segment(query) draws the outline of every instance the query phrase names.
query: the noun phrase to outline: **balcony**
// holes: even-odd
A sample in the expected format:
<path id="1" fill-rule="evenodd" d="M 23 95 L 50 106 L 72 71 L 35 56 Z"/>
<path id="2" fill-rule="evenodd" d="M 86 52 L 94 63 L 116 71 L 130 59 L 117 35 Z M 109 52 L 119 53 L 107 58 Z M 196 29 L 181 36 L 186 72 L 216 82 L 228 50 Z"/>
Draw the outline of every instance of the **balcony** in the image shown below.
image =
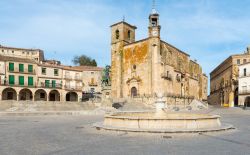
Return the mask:
<path id="1" fill-rule="evenodd" d="M 241 78 L 250 77 L 250 74 L 245 74 L 247 75 L 242 74 L 238 76 Z"/>
<path id="2" fill-rule="evenodd" d="M 88 82 L 88 85 L 91 86 L 98 86 L 97 82 Z"/>
<path id="3" fill-rule="evenodd" d="M 80 76 L 75 76 L 75 80 L 80 81 L 82 81 L 82 77 Z"/>
<path id="4" fill-rule="evenodd" d="M 18 67 L 17 69 L 16 67 L 13 72 L 11 69 L 10 71 L 8 67 L 7 71 L 11 73 L 15 73 L 24 74 L 30 74 L 35 75 L 36 73 L 35 69 L 32 70 L 32 72 L 27 71 L 29 70 L 19 71 Z"/>
<path id="5" fill-rule="evenodd" d="M 4 86 L 17 87 L 26 87 L 33 88 L 37 86 L 34 85 L 28 85 L 26 82 L 24 85 L 16 84 L 9 84 L 8 82 L 4 83 L 2 83 L 4 82 L 0 83 L 0 86 Z"/>
<path id="6" fill-rule="evenodd" d="M 72 76 L 68 75 L 66 75 L 65 74 L 64 79 L 68 80 L 72 80 Z"/>
<path id="7" fill-rule="evenodd" d="M 240 90 L 239 93 L 239 95 L 250 95 L 250 90 Z"/>
<path id="8" fill-rule="evenodd" d="M 65 85 L 64 88 L 65 90 L 74 91 L 82 91 L 82 87 L 80 86 L 75 86 Z"/>
<path id="9" fill-rule="evenodd" d="M 163 73 L 162 72 L 161 77 L 167 80 L 172 81 L 172 77 L 171 74 L 167 73 Z"/>
<path id="10" fill-rule="evenodd" d="M 61 89 L 62 87 L 62 85 L 60 84 L 55 84 L 49 83 L 41 82 L 41 86 L 39 87 L 43 88 L 47 88 L 56 89 Z"/>

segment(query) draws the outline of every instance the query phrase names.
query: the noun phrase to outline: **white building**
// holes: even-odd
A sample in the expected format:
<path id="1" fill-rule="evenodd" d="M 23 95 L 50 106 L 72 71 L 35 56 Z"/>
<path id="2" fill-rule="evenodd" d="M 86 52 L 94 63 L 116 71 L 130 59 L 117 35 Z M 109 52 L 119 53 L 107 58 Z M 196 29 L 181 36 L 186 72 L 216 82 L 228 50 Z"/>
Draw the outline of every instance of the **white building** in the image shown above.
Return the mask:
<path id="1" fill-rule="evenodd" d="M 246 63 L 239 66 L 239 85 L 238 89 L 239 97 L 238 102 L 239 100 L 239 106 L 250 106 L 250 63 Z"/>

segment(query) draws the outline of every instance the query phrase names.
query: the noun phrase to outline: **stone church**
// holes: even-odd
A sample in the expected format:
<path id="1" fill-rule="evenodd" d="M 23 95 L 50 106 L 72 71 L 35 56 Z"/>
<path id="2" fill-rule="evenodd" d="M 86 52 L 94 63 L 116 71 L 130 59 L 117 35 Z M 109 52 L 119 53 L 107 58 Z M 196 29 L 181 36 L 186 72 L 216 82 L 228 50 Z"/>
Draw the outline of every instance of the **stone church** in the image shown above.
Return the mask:
<path id="1" fill-rule="evenodd" d="M 141 98 L 145 97 L 149 98 L 153 98 L 160 94 L 165 97 L 174 98 L 189 98 L 201 100 L 207 100 L 207 76 L 203 74 L 201 66 L 196 61 L 190 60 L 190 56 L 186 53 L 161 39 L 161 32 L 160 34 L 161 27 L 159 23 L 159 14 L 153 9 L 151 14 L 149 16 L 148 37 L 138 41 L 135 40 L 135 33 L 136 27 L 124 21 L 111 25 L 111 77 L 112 83 L 111 92 L 112 98 L 116 99 L 121 98 Z"/>

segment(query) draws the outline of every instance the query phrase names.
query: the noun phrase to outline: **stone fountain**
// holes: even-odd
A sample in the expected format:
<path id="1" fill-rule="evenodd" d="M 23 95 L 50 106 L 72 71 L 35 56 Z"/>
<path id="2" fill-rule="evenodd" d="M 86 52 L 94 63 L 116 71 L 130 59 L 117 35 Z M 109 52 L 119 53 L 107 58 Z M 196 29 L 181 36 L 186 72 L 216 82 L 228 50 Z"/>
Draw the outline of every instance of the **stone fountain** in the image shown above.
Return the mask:
<path id="1" fill-rule="evenodd" d="M 96 123 L 94 125 L 95 127 L 100 129 L 117 131 L 136 132 L 160 133 L 193 133 L 221 131 L 231 129 L 234 127 L 228 124 L 221 124 L 220 116 L 216 115 L 202 114 L 187 113 L 177 112 L 169 112 L 165 111 L 166 106 L 164 101 L 160 96 L 155 103 L 156 108 L 155 112 L 117 112 L 105 115 L 104 122 Z"/>

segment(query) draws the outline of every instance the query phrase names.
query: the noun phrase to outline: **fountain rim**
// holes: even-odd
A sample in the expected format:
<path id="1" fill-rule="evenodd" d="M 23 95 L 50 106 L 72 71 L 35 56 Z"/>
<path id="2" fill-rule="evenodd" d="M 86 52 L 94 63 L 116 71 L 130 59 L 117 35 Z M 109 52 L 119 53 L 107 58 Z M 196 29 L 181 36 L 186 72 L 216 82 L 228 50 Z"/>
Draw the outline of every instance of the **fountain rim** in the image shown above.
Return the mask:
<path id="1" fill-rule="evenodd" d="M 144 113 L 157 114 L 154 112 L 142 112 L 128 111 L 124 111 L 122 112 L 116 112 L 110 113 L 105 115 L 105 118 L 121 119 L 138 120 L 138 119 L 143 120 L 195 120 L 212 119 L 220 118 L 222 117 L 218 115 L 206 114 L 199 114 L 181 113 L 167 113 L 167 115 L 174 115 L 178 114 L 179 115 L 196 115 L 196 118 L 195 116 L 192 118 L 183 118 L 185 117 L 179 118 L 170 118 L 162 116 L 163 117 L 153 117 L 155 115 L 152 115 L 152 117 L 145 116 L 125 116 L 115 115 L 118 114 L 138 114 L 142 113 L 143 115 Z M 199 117 L 200 116 L 202 117 Z"/>

